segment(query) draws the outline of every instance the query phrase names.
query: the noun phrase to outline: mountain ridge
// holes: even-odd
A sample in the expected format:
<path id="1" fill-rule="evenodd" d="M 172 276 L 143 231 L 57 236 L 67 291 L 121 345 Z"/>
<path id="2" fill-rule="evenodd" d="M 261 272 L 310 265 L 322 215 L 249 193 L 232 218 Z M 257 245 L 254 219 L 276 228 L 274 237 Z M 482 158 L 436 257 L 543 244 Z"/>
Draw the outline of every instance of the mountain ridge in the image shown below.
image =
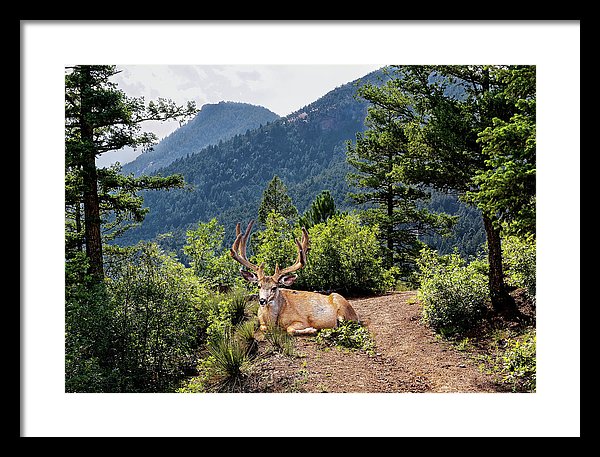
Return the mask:
<path id="1" fill-rule="evenodd" d="M 143 174 L 151 174 L 163 167 L 167 166 L 175 160 L 197 152 L 210 145 L 217 144 L 221 141 L 225 141 L 236 135 L 268 123 L 281 117 L 263 106 L 241 102 L 221 101 L 203 105 L 198 113 L 186 123 L 164 138 L 150 150 L 140 155 L 134 160 L 123 165 L 123 173 L 132 173 L 136 176 Z"/>

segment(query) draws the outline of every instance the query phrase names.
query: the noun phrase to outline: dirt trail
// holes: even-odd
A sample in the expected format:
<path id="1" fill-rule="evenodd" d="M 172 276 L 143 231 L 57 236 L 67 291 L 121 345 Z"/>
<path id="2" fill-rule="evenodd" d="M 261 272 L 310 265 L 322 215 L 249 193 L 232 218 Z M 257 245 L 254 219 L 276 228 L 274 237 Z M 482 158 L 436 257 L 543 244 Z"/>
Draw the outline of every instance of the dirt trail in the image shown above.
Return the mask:
<path id="1" fill-rule="evenodd" d="M 500 390 L 491 377 L 479 371 L 476 363 L 465 354 L 455 349 L 448 343 L 435 338 L 434 332 L 420 321 L 420 310 L 415 298 L 415 291 L 395 293 L 383 296 L 351 300 L 352 305 L 375 338 L 376 350 L 372 356 L 362 351 L 337 349 L 324 349 L 315 342 L 314 338 L 297 337 L 295 343 L 299 357 L 287 357 L 276 353 L 260 360 L 254 365 L 251 391 L 270 392 L 443 392 L 495 392 Z"/>

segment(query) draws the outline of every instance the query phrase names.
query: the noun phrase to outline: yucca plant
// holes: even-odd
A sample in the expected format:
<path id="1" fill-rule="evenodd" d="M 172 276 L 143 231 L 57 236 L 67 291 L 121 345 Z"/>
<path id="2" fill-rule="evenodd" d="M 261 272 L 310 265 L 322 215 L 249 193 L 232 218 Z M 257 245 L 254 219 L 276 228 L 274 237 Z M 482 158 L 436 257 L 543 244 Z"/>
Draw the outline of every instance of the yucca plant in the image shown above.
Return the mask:
<path id="1" fill-rule="evenodd" d="M 240 342 L 238 338 L 234 337 L 231 327 L 227 326 L 222 333 L 217 333 L 213 337 L 207 344 L 207 349 L 212 361 L 212 377 L 218 390 L 232 392 L 241 391 L 243 384 L 245 373 L 250 361 L 246 345 Z"/>
<path id="2" fill-rule="evenodd" d="M 243 322 L 246 312 L 246 290 L 239 288 L 232 291 L 228 294 L 231 300 L 229 307 L 229 312 L 231 321 L 234 326 Z"/>
<path id="3" fill-rule="evenodd" d="M 265 333 L 265 339 L 273 346 L 273 350 L 287 356 L 294 356 L 295 354 L 294 338 L 290 335 L 283 329 L 276 325 L 269 325 Z"/>
<path id="4" fill-rule="evenodd" d="M 235 337 L 241 346 L 245 348 L 246 352 L 249 357 L 253 357 L 258 349 L 258 342 L 255 336 L 255 332 L 257 328 L 258 324 L 258 320 L 255 318 L 246 320 L 237 325 L 234 333 Z"/>

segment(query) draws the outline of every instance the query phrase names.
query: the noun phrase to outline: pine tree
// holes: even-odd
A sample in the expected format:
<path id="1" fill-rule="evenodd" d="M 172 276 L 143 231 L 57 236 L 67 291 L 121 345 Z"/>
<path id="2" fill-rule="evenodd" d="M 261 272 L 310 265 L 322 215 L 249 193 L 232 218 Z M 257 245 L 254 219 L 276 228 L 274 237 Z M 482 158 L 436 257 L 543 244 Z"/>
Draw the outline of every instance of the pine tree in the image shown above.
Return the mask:
<path id="1" fill-rule="evenodd" d="M 307 229 L 319 223 L 326 222 L 328 218 L 339 213 L 335 206 L 334 200 L 329 190 L 323 190 L 311 204 L 309 208 L 299 219 L 299 225 Z"/>
<path id="2" fill-rule="evenodd" d="M 412 119 L 407 130 L 410 154 L 404 170 L 404 176 L 407 182 L 429 185 L 441 190 L 453 192 L 476 204 L 481 211 L 487 239 L 489 270 L 489 286 L 492 305 L 496 311 L 516 313 L 516 307 L 505 286 L 502 261 L 501 238 L 502 221 L 525 222 L 532 229 L 535 200 L 535 118 L 535 72 L 533 67 L 519 66 L 456 65 L 452 66 L 397 66 L 395 77 L 388 83 L 395 91 L 410 99 L 409 115 Z M 512 127 L 522 130 L 509 141 Z"/>
<path id="3" fill-rule="evenodd" d="M 258 219 L 262 224 L 266 224 L 270 212 L 274 211 L 284 217 L 289 223 L 298 217 L 298 212 L 287 192 L 287 188 L 281 179 L 276 174 L 268 185 L 263 193 L 258 212 Z"/>
<path id="4" fill-rule="evenodd" d="M 148 148 L 157 140 L 155 134 L 141 132 L 141 123 L 148 120 L 164 120 L 192 116 L 196 110 L 194 104 L 190 103 L 185 107 L 176 106 L 172 101 L 161 99 L 146 106 L 143 98 L 129 98 L 109 79 L 118 72 L 115 66 L 95 66 L 83 65 L 67 68 L 65 78 L 65 137 L 66 225 L 67 259 L 84 248 L 89 264 L 88 273 L 99 282 L 103 279 L 102 233 L 103 215 L 112 214 L 112 229 L 119 231 L 118 227 L 127 217 L 139 222 L 143 218 L 142 199 L 135 193 L 144 189 L 170 188 L 184 185 L 181 176 L 163 178 L 157 177 L 143 177 L 136 179 L 119 175 L 119 167 L 98 170 L 95 161 L 96 157 L 108 151 L 121 149 L 125 146 Z"/>
<path id="5" fill-rule="evenodd" d="M 405 184 L 403 174 L 408 152 L 408 142 L 405 131 L 408 111 L 408 100 L 386 86 L 365 86 L 358 91 L 360 95 L 373 103 L 369 109 L 365 123 L 368 128 L 365 132 L 356 135 L 356 144 L 347 143 L 347 161 L 356 171 L 348 174 L 348 179 L 359 191 L 349 194 L 355 202 L 365 206 L 361 217 L 372 225 L 378 225 L 387 256 L 387 266 L 397 265 L 405 275 L 414 267 L 414 262 L 422 245 L 418 237 L 440 232 L 447 233 L 456 219 L 448 215 L 432 213 L 424 208 L 424 204 L 430 197 L 429 193 L 418 187 Z"/>

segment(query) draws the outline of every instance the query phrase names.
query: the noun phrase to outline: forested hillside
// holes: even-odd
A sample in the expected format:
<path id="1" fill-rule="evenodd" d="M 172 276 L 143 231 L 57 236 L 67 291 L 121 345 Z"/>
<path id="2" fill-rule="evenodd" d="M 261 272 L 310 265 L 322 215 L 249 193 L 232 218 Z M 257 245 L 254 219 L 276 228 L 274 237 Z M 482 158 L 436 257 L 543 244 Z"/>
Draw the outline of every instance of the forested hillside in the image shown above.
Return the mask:
<path id="1" fill-rule="evenodd" d="M 244 103 L 223 101 L 217 104 L 205 104 L 195 117 L 168 136 L 150 150 L 140 155 L 133 161 L 123 165 L 123 173 L 132 173 L 136 176 L 143 174 L 151 174 L 160 168 L 168 165 L 175 160 L 195 153 L 208 145 L 217 144 L 234 136 L 268 123 L 280 117 L 264 107 Z"/>
<path id="2" fill-rule="evenodd" d="M 177 160 L 155 172 L 163 176 L 181 174 L 188 185 L 183 189 L 177 189 L 166 192 L 143 192 L 144 205 L 150 209 L 142 225 L 125 233 L 117 243 L 132 244 L 140 240 L 151 240 L 167 232 L 173 236 L 161 239 L 161 244 L 174 251 L 179 251 L 185 242 L 185 231 L 200 222 L 206 222 L 215 217 L 226 227 L 226 241 L 231 243 L 236 222 L 255 218 L 262 194 L 268 182 L 276 175 L 285 183 L 295 206 L 301 214 L 322 190 L 330 190 L 338 209 L 345 210 L 357 208 L 348 198 L 350 186 L 346 177 L 351 168 L 346 160 L 346 142 L 356 140 L 356 133 L 364 131 L 368 103 L 357 95 L 357 88 L 364 84 L 382 84 L 387 78 L 381 70 L 334 89 L 316 101 L 285 117 L 263 125 L 201 149 L 192 148 L 192 135 L 194 123 L 206 109 L 207 116 L 222 104 L 214 105 L 211 112 L 204 107 L 198 116 L 157 145 L 154 152 L 170 150 L 169 157 L 180 156 Z M 458 244 L 458 250 L 466 255 L 474 254 L 485 238 L 479 213 L 458 202 L 455 197 L 433 191 L 436 210 L 464 216 L 457 228 L 457 235 L 451 238 L 431 237 L 426 238 L 443 252 L 449 252 Z M 135 163 L 124 167 L 125 172 L 134 167 Z M 465 234 L 469 234 L 465 245 L 461 244 Z M 208 124 L 217 124 L 211 120 Z"/>

